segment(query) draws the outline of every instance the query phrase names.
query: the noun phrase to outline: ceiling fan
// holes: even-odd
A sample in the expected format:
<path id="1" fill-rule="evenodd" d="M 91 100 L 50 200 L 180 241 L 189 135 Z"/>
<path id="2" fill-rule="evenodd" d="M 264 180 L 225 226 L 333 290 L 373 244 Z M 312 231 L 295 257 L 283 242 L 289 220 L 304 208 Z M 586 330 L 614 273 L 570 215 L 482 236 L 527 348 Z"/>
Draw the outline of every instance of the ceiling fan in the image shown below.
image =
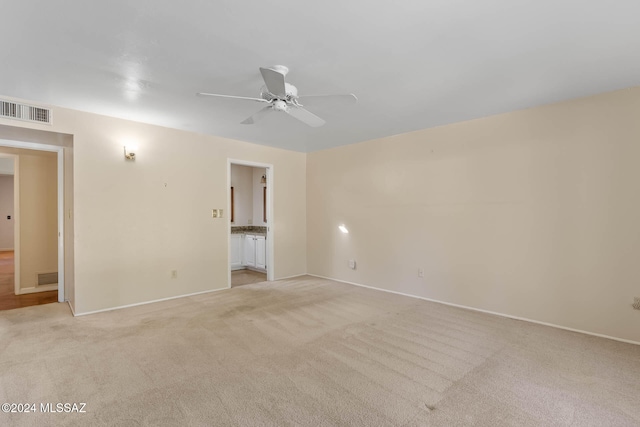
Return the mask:
<path id="1" fill-rule="evenodd" d="M 261 89 L 260 98 L 245 97 L 200 92 L 197 96 L 209 96 L 225 98 L 241 99 L 269 104 L 240 123 L 245 124 L 253 124 L 272 111 L 284 112 L 312 127 L 318 127 L 326 124 L 324 120 L 304 108 L 305 105 L 311 106 L 329 103 L 333 105 L 344 104 L 353 104 L 357 102 L 355 94 L 335 95 L 321 95 L 299 96 L 297 87 L 285 82 L 285 76 L 289 71 L 286 66 L 278 65 L 267 68 L 259 68 L 265 84 Z"/>

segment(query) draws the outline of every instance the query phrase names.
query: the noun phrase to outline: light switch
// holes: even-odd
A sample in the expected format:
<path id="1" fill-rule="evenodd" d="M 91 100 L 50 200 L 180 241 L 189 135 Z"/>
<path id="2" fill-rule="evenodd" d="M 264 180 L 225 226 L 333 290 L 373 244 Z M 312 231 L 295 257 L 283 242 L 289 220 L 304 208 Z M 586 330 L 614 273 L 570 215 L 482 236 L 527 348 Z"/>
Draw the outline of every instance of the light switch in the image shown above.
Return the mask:
<path id="1" fill-rule="evenodd" d="M 212 218 L 222 218 L 223 216 L 223 209 L 212 209 Z"/>

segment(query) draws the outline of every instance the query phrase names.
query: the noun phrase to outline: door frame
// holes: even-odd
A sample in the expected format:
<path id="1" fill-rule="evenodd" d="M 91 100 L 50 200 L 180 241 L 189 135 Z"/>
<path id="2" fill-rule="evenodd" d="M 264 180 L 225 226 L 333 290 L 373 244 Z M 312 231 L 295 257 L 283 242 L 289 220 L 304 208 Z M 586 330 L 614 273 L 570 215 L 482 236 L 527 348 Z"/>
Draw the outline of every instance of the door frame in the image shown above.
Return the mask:
<path id="1" fill-rule="evenodd" d="M 65 302 L 65 271 L 64 232 L 64 147 L 32 142 L 26 142 L 0 139 L 0 146 L 14 148 L 40 151 L 57 152 L 57 190 L 58 254 L 58 302 Z M 14 273 L 16 295 L 20 295 L 20 276 L 19 272 L 20 258 L 19 199 L 19 188 L 16 192 L 16 181 L 19 180 L 19 162 L 17 156 L 14 162 L 15 167 L 14 174 L 14 203 L 19 203 L 14 208 L 15 221 L 14 224 L 14 263 L 15 275 Z"/>
<path id="2" fill-rule="evenodd" d="M 20 226 L 20 203 L 19 180 L 19 156 L 15 154 L 0 153 L 0 158 L 11 158 L 13 161 L 13 193 L 14 207 L 13 212 L 14 256 L 14 295 L 20 295 L 20 261 L 19 257 L 20 245 L 20 238 L 19 234 Z"/>
<path id="3" fill-rule="evenodd" d="M 274 168 L 272 164 L 227 158 L 227 163 L 227 227 L 227 256 L 228 284 L 228 288 L 231 288 L 231 270 L 229 262 L 231 239 L 231 220 L 230 216 L 231 208 L 230 202 L 231 194 L 231 164 L 235 165 L 262 168 L 266 169 L 266 186 L 267 204 L 266 208 L 267 212 L 267 223 L 266 227 L 267 231 L 266 237 L 267 259 L 267 281 L 274 281 L 274 268 L 275 264 L 274 259 L 274 223 L 273 184 Z"/>

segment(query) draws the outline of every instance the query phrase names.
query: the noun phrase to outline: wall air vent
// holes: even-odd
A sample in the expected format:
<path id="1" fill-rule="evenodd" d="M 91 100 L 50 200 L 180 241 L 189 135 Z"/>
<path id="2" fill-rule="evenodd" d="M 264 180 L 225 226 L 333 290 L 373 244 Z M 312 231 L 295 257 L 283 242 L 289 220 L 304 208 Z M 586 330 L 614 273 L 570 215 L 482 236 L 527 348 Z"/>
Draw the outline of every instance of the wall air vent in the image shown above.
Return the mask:
<path id="1" fill-rule="evenodd" d="M 29 105 L 21 104 L 10 101 L 0 100 L 0 117 L 47 124 L 51 124 L 51 110 L 45 108 Z"/>
<path id="2" fill-rule="evenodd" d="M 47 285 L 56 284 L 58 283 L 58 275 L 57 271 L 52 273 L 41 273 L 37 274 L 37 286 L 43 286 Z"/>

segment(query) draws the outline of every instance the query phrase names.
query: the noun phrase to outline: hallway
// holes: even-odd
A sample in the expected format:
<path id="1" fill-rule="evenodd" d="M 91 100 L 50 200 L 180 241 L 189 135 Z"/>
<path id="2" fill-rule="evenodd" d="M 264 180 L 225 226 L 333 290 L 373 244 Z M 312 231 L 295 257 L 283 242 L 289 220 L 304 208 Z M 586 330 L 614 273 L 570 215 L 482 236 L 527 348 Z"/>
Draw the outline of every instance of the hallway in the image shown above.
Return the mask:
<path id="1" fill-rule="evenodd" d="M 58 291 L 50 291 L 34 293 L 19 295 L 15 295 L 14 290 L 14 251 L 2 251 L 0 254 L 0 310 L 7 310 L 17 308 L 50 303 L 57 302 Z"/>

